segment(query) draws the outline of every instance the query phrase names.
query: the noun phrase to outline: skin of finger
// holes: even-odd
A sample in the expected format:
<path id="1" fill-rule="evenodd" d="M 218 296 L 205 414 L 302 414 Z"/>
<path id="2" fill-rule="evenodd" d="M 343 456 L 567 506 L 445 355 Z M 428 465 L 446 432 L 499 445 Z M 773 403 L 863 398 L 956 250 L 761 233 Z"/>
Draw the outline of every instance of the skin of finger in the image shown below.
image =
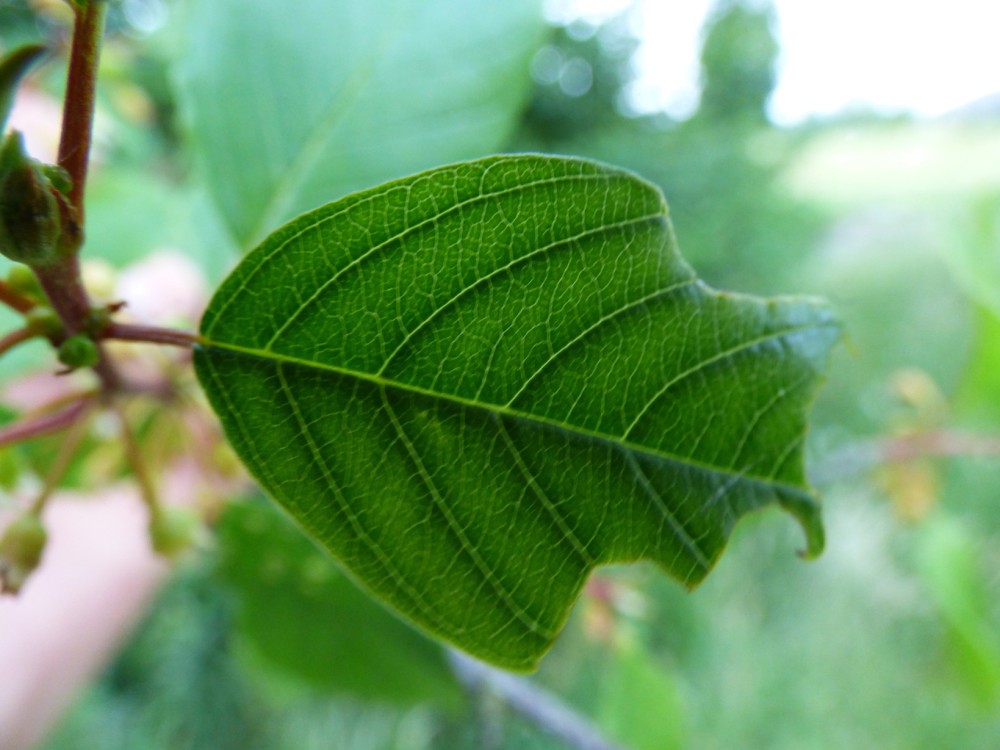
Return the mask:
<path id="1" fill-rule="evenodd" d="M 79 690 L 99 673 L 140 618 L 167 571 L 167 565 L 151 551 L 146 530 L 148 513 L 131 487 L 113 487 L 97 497 L 62 495 L 50 501 L 43 516 L 50 536 L 41 565 L 18 596 L 0 598 L 0 726 L 0 746 L 8 750 L 27 750 L 43 739 L 75 697 Z"/>

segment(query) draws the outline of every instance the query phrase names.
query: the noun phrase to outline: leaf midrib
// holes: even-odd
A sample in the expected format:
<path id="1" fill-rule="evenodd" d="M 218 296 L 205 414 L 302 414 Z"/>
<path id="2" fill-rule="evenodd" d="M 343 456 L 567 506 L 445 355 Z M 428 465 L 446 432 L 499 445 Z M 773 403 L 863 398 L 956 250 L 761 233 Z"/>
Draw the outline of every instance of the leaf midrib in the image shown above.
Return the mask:
<path id="1" fill-rule="evenodd" d="M 222 342 L 203 336 L 200 348 L 215 348 L 280 364 L 287 364 L 329 372 L 348 378 L 364 381 L 383 389 L 391 389 L 447 402 L 466 408 L 477 409 L 521 421 L 542 425 L 615 445 L 632 453 L 671 462 L 685 467 L 729 477 L 737 481 L 748 481 L 804 497 L 810 497 L 806 489 L 771 477 L 764 477 L 729 467 L 722 467 L 703 461 L 637 444 L 621 437 L 582 427 L 503 405 L 474 400 L 454 394 L 431 390 L 371 373 L 321 362 L 312 361 L 276 352 Z M 762 343 L 823 326 L 823 324 L 811 323 L 774 331 L 746 342 L 722 355 L 718 355 L 692 369 L 699 369 L 706 364 L 717 363 L 728 357 Z M 675 384 L 683 377 L 679 375 L 670 381 Z"/>

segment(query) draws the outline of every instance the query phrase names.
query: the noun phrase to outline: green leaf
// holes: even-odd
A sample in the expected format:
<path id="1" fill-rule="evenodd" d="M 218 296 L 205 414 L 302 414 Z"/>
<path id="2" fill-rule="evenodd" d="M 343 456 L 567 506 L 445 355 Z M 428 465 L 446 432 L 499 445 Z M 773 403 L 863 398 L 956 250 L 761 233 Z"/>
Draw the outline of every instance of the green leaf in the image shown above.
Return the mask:
<path id="1" fill-rule="evenodd" d="M 220 524 L 219 535 L 222 554 L 220 572 L 240 596 L 239 630 L 269 666 L 321 690 L 351 693 L 365 698 L 411 704 L 415 701 L 430 701 L 448 706 L 458 705 L 462 697 L 441 648 L 387 613 L 362 592 L 324 555 L 267 503 L 231 503 Z"/>
<path id="2" fill-rule="evenodd" d="M 1000 362 L 1000 194 L 991 194 L 978 199 L 971 208 L 971 216 L 961 241 L 954 243 L 954 251 L 943 254 L 954 276 L 966 293 L 974 308 L 974 339 L 971 353 L 962 373 L 963 377 L 956 401 L 957 410 L 965 420 L 985 429 L 994 429 L 1000 422 L 1000 384 L 995 376 Z"/>
<path id="3" fill-rule="evenodd" d="M 978 304 L 974 310 L 973 323 L 974 341 L 968 360 L 963 370 L 962 382 L 956 398 L 956 410 L 965 422 L 985 430 L 995 430 L 1000 421 L 1000 383 L 996 377 L 1000 363 L 1000 318 L 994 308 Z"/>
<path id="4" fill-rule="evenodd" d="M 43 45 L 27 45 L 17 49 L 0 59 L 0 136 L 4 132 L 10 112 L 13 106 L 17 87 L 23 77 L 44 55 L 47 50 Z"/>
<path id="5" fill-rule="evenodd" d="M 991 616 L 994 605 L 991 589 L 979 559 L 981 555 L 976 535 L 957 521 L 945 518 L 938 518 L 924 529 L 920 541 L 920 558 L 922 578 L 932 601 L 947 626 L 953 652 L 954 664 L 965 692 L 971 700 L 984 709 L 994 710 L 1000 701 L 1000 641 L 996 634 L 995 618 Z"/>
<path id="6" fill-rule="evenodd" d="M 187 28 L 189 43 L 180 67 L 181 97 L 186 106 L 195 146 L 211 191 L 238 243 L 250 248 L 283 221 L 347 193 L 417 170 L 498 150 L 514 126 L 530 90 L 529 61 L 544 30 L 540 0 L 369 0 L 365 2 L 330 2 L 326 0 L 257 3 L 249 12 L 244 0 L 193 0 Z"/>
<path id="7" fill-rule="evenodd" d="M 600 563 L 649 559 L 690 587 L 706 576 L 742 514 L 778 502 L 802 521 L 811 555 L 822 549 L 822 523 L 801 464 L 805 415 L 838 328 L 823 305 L 803 299 L 758 299 L 712 291 L 701 284 L 676 251 L 662 196 L 656 188 L 628 173 L 588 161 L 536 156 L 504 156 L 439 168 L 331 203 L 284 226 L 249 255 L 218 290 L 201 323 L 205 344 L 194 353 L 197 373 L 236 450 L 267 491 L 371 591 L 432 632 L 481 657 L 511 668 L 531 669 L 556 637 L 588 573 Z"/>
<path id="8" fill-rule="evenodd" d="M 599 716 L 601 725 L 610 736 L 632 750 L 672 750 L 688 746 L 686 739 L 686 717 L 690 714 L 679 688 L 671 674 L 646 650 L 636 643 L 625 643 L 616 648 L 603 679 Z"/>

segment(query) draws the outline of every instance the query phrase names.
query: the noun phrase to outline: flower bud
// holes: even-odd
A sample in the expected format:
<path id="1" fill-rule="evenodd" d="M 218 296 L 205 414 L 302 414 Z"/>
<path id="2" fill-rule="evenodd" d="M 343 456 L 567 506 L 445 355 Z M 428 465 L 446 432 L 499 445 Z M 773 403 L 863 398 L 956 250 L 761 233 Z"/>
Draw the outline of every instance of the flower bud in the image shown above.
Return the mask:
<path id="1" fill-rule="evenodd" d="M 40 305 L 33 308 L 26 313 L 24 317 L 27 325 L 31 330 L 39 335 L 49 338 L 58 337 L 62 335 L 64 330 L 62 321 L 51 307 Z"/>
<path id="2" fill-rule="evenodd" d="M 56 192 L 42 170 L 41 165 L 26 154 L 20 132 L 11 132 L 0 147 L 0 251 L 12 260 L 34 266 L 45 266 L 58 258 L 58 244 L 62 231 L 62 218 Z"/>
<path id="3" fill-rule="evenodd" d="M 6 277 L 6 283 L 12 290 L 24 296 L 36 301 L 44 301 L 46 298 L 39 281 L 32 269 L 22 264 L 16 264 L 10 267 Z"/>
<path id="4" fill-rule="evenodd" d="M 168 507 L 155 509 L 149 524 L 149 530 L 151 542 L 154 551 L 165 557 L 172 558 L 189 549 L 194 543 L 200 524 L 198 515 L 192 510 L 185 508 Z"/>
<path id="5" fill-rule="evenodd" d="M 59 347 L 57 354 L 59 361 L 71 369 L 75 369 L 83 367 L 92 367 L 96 365 L 101 357 L 96 343 L 85 335 L 77 334 L 66 338 Z"/>
<path id="6" fill-rule="evenodd" d="M 38 515 L 29 512 L 15 519 L 6 529 L 0 539 L 0 593 L 18 593 L 29 576 L 39 566 L 47 538 L 47 533 Z"/>

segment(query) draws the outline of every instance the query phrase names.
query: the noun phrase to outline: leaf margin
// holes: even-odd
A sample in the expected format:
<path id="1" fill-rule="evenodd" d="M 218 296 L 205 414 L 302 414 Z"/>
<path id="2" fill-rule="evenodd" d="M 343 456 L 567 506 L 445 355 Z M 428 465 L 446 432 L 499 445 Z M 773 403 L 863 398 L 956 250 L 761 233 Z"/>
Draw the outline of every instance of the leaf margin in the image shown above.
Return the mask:
<path id="1" fill-rule="evenodd" d="M 264 248 L 288 235 L 302 231 L 303 226 L 330 211 L 332 207 L 380 194 L 387 190 L 419 180 L 449 168 L 520 158 L 571 161 L 596 167 L 637 181 L 660 196 L 661 214 L 671 238 L 671 250 L 681 265 L 691 270 L 680 256 L 669 225 L 669 210 L 657 187 L 628 171 L 586 159 L 544 156 L 535 154 L 511 154 L 438 167 L 355 193 L 296 217 L 275 231 L 244 259 L 241 268 Z M 694 272 L 690 271 L 700 293 L 729 301 L 769 305 L 805 306 L 823 314 L 823 320 L 814 327 L 830 327 L 834 332 L 810 356 L 823 362 L 812 382 L 810 395 L 802 410 L 806 414 L 816 398 L 823 377 L 817 373 L 824 369 L 829 350 L 840 337 L 840 327 L 826 305 L 820 300 L 803 296 L 790 296 L 763 298 L 711 289 L 694 276 Z M 816 557 L 822 550 L 824 538 L 819 505 L 811 489 L 805 481 L 802 487 L 784 487 L 791 492 L 775 492 L 772 501 L 798 520 L 806 536 L 806 549 L 799 554 L 807 558 Z M 212 389 L 204 382 L 208 368 L 205 364 L 210 349 L 221 350 L 255 356 L 260 352 L 214 340 L 211 334 L 211 327 L 224 311 L 213 311 L 214 299 L 201 325 L 204 344 L 196 351 L 195 362 L 198 375 L 212 402 Z M 547 646 L 532 658 L 512 662 L 504 653 L 485 653 L 481 648 L 477 654 L 509 668 L 518 669 L 532 669 L 551 644 L 572 608 L 572 600 L 565 608 L 564 615 Z M 703 574 L 693 579 L 681 582 L 691 588 L 697 586 L 722 554 L 725 546 L 724 541 L 706 565 Z M 454 636 L 420 619 L 416 619 L 420 625 L 446 640 L 456 643 Z M 599 560 L 584 571 L 576 594 L 597 565 L 629 560 Z M 346 370 L 342 374 L 381 381 L 380 376 Z M 325 546 L 300 520 L 296 519 L 302 530 L 321 546 Z M 251 466 L 252 473 L 267 487 L 268 482 Z M 369 590 L 373 589 L 370 583 L 362 580 L 361 585 Z M 382 381 L 381 385 L 399 386 L 396 382 Z M 375 590 L 375 596 L 383 600 L 385 595 Z M 441 393 L 423 393 L 430 396 L 440 397 Z M 727 539 L 732 530 L 731 526 L 724 535 Z M 458 643 L 460 647 L 468 649 L 468 644 Z M 467 404 L 482 408 L 483 404 Z M 684 460 L 667 456 L 668 460 Z M 406 386 L 415 392 L 421 389 Z M 348 573 L 357 579 L 348 566 Z M 220 412 L 213 401 L 213 408 Z M 740 512 L 737 521 L 744 515 Z"/>

